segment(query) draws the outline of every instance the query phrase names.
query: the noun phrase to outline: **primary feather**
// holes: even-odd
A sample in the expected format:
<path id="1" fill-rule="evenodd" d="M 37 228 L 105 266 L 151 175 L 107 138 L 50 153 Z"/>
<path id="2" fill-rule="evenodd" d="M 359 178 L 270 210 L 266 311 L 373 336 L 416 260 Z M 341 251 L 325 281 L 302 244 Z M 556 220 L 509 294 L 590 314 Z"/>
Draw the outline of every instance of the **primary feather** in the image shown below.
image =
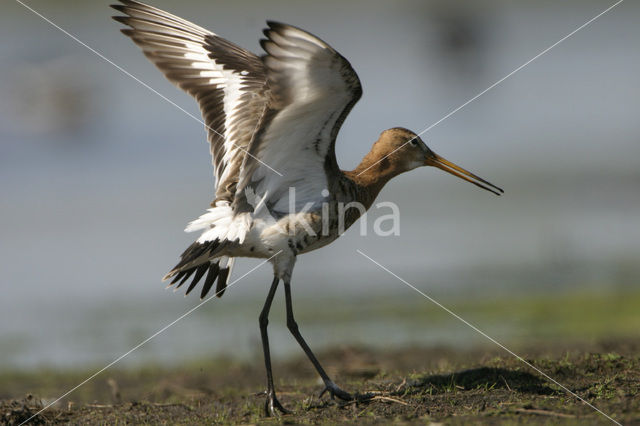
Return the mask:
<path id="1" fill-rule="evenodd" d="M 360 82 L 348 61 L 326 43 L 311 34 L 293 26 L 269 21 L 261 45 L 266 53 L 259 57 L 205 29 L 161 10 L 133 0 L 119 0 L 123 4 L 112 6 L 126 15 L 113 18 L 129 26 L 122 32 L 131 38 L 170 81 L 191 95 L 198 101 L 206 124 L 216 179 L 214 200 L 210 209 L 187 226 L 186 231 L 202 231 L 201 235 L 182 255 L 180 261 L 165 277 L 180 286 L 193 275 L 187 294 L 206 275 L 201 297 L 205 297 L 217 278 L 217 296 L 221 295 L 234 262 L 233 255 L 261 256 L 271 253 L 265 246 L 275 231 L 266 229 L 284 215 L 297 212 L 309 204 L 318 205 L 326 199 L 327 174 L 338 170 L 334 147 L 336 135 L 343 121 L 362 93 Z M 295 187 L 295 202 L 289 199 L 290 187 Z M 246 253 L 237 248 L 244 245 L 252 248 Z"/>

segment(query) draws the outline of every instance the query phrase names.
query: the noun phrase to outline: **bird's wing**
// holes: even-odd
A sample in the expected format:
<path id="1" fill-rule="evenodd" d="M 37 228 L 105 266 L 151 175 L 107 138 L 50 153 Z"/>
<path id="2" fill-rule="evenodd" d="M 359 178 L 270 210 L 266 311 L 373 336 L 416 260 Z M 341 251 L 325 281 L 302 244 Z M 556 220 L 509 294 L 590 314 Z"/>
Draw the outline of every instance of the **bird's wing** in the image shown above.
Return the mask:
<path id="1" fill-rule="evenodd" d="M 269 102 L 258 131 L 250 145 L 249 154 L 245 158 L 233 206 L 236 213 L 246 210 L 252 202 L 247 203 L 247 192 L 277 212 L 289 212 L 289 187 L 296 187 L 296 210 L 310 201 L 319 202 L 327 195 L 321 192 L 328 187 L 327 175 L 338 170 L 334 147 L 336 135 L 346 116 L 362 94 L 360 81 L 348 61 L 322 40 L 298 28 L 280 23 L 268 22 L 269 27 L 264 32 L 267 38 L 260 41 L 266 54 L 261 58 L 266 68 L 269 91 Z"/>
<path id="2" fill-rule="evenodd" d="M 260 58 L 253 54 L 207 30 L 166 12 L 133 0 L 120 0 L 121 4 L 111 6 L 126 15 L 113 18 L 130 27 L 121 31 L 130 37 L 171 82 L 194 97 L 199 103 L 207 130 L 216 180 L 216 202 L 233 200 L 242 163 L 266 105 L 266 70 Z"/>

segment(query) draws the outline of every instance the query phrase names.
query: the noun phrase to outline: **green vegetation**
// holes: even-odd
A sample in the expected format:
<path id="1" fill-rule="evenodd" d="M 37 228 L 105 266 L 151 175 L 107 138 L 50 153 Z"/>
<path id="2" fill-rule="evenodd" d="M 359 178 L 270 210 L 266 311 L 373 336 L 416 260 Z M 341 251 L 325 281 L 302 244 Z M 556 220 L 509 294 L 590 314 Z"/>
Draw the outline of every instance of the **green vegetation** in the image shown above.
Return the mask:
<path id="1" fill-rule="evenodd" d="M 136 371 L 112 371 L 90 382 L 67 399 L 44 412 L 34 423 L 109 423 L 162 424 L 255 423 L 259 422 L 330 423 L 349 421 L 423 423 L 431 421 L 452 424 L 484 423 L 519 424 L 609 424 L 606 418 L 514 358 L 495 351 L 454 351 L 446 349 L 409 349 L 391 352 L 350 348 L 325 352 L 321 356 L 341 385 L 358 393 L 373 392 L 372 399 L 351 403 L 341 403 L 316 396 L 321 386 L 303 358 L 275 366 L 280 377 L 278 385 L 280 400 L 295 413 L 276 419 L 264 419 L 262 409 L 263 397 L 260 393 L 264 381 L 261 363 L 236 363 L 229 360 L 197 363 L 175 369 L 147 368 Z M 526 357 L 531 363 L 618 421 L 626 423 L 640 422 L 640 341 L 625 340 L 559 353 L 543 358 Z M 3 389 L 12 388 L 19 392 L 30 388 L 35 396 L 0 402 L 0 415 L 7 424 L 19 424 L 83 375 L 48 372 L 48 374 L 3 375 L 0 381 Z M 603 347 L 615 348 L 616 352 L 604 352 Z M 58 393 L 53 392 L 55 382 L 59 384 Z M 32 383 L 43 383 L 42 388 Z"/>
<path id="2" fill-rule="evenodd" d="M 446 424 L 610 424 L 609 420 L 520 361 L 494 345 L 463 345 L 455 346 L 365 348 L 351 345 L 318 352 L 330 375 L 345 389 L 363 394 L 372 391 L 373 399 L 344 404 L 317 396 L 321 386 L 311 365 L 301 356 L 274 365 L 280 401 L 295 413 L 278 419 L 264 419 L 263 411 L 264 372 L 262 358 L 195 361 L 176 367 L 148 366 L 132 370 L 114 368 L 106 371 L 34 419 L 33 423 L 109 424 L 114 423 L 151 424 L 272 423 L 336 423 L 355 420 L 371 423 L 415 423 L 442 422 Z M 531 297 L 512 300 L 480 300 L 473 303 L 444 303 L 453 310 L 492 335 L 501 330 L 500 339 L 536 367 L 623 424 L 640 422 L 640 335 L 640 292 L 628 292 L 623 294 L 560 295 L 553 298 Z M 90 375 L 96 370 L 55 371 L 43 369 L 32 371 L 9 371 L 0 373 L 0 423 L 18 424 Z M 354 305 L 351 311 L 337 310 L 333 319 L 312 306 L 300 308 L 300 323 L 314 319 L 322 326 L 341 326 L 362 318 L 364 306 L 379 306 L 375 321 L 392 321 L 408 328 L 430 326 L 425 332 L 455 325 L 457 332 L 465 328 L 439 309 L 424 300 L 407 301 L 402 305 L 376 299 Z"/>

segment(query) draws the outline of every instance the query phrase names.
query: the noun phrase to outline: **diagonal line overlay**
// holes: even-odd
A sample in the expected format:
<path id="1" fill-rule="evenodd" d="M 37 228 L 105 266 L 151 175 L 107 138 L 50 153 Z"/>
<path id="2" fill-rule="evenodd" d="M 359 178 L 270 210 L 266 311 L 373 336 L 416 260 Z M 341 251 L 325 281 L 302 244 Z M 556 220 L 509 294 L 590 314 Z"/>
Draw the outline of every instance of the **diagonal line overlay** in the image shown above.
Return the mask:
<path id="1" fill-rule="evenodd" d="M 417 134 L 418 137 L 430 130 L 482 96 L 536 60 L 566 40 L 592 23 L 596 20 L 616 7 L 625 0 L 619 0 L 597 15 L 562 38 L 542 51 L 538 54 L 524 63 L 502 78 L 461 105 L 451 111 L 443 117 Z M 411 141 L 409 140 L 393 151 L 365 169 L 357 175 L 359 176 L 408 144 Z"/>
<path id="2" fill-rule="evenodd" d="M 282 249 L 268 259 L 266 259 L 232 282 L 225 288 L 205 299 L 195 306 L 138 344 L 125 353 L 116 358 L 104 367 L 97 371 L 53 401 L 51 402 L 20 424 L 20 426 L 25 424 L 82 386 L 138 349 L 189 315 L 214 298 L 221 292 L 232 286 L 281 253 Z"/>
<path id="3" fill-rule="evenodd" d="M 615 424 L 622 426 L 620 423 L 596 407 L 585 399 L 569 389 L 543 371 L 524 359 L 519 355 L 514 352 L 495 339 L 484 332 L 477 327 L 431 297 L 408 282 L 369 256 L 358 249 L 356 251 L 361 255 L 415 291 L 472 329 L 486 338 L 547 379 L 558 386 L 569 394 L 575 397 L 588 406 L 602 415 Z"/>
<path id="4" fill-rule="evenodd" d="M 18 3 L 51 25 L 102 59 L 110 64 L 123 73 L 128 76 L 178 109 L 188 116 L 205 126 L 205 128 L 215 133 L 226 141 L 228 140 L 224 136 L 208 125 L 202 120 L 173 101 L 117 64 L 98 51 L 82 41 L 78 38 L 20 0 L 14 0 Z M 232 145 L 260 163 L 281 177 L 284 175 L 261 160 L 250 153 L 245 149 L 236 145 L 229 141 Z"/>

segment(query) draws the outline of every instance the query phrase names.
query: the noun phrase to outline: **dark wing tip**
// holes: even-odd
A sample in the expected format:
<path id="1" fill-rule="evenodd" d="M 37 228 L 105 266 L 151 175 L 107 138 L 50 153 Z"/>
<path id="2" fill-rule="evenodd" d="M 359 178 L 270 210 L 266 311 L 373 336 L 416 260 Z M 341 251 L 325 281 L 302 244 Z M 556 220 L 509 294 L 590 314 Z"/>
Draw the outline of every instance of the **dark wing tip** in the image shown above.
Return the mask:
<path id="1" fill-rule="evenodd" d="M 203 285 L 201 292 L 200 299 L 204 299 L 208 293 L 218 275 L 220 271 L 219 267 L 217 262 L 211 262 L 208 272 L 207 276 Z"/>
<path id="2" fill-rule="evenodd" d="M 195 275 L 185 294 L 186 297 L 195 287 L 209 268 L 209 262 L 205 262 L 199 266 L 198 267 Z"/>
<path id="3" fill-rule="evenodd" d="M 188 272 L 186 271 L 181 271 L 183 272 L 179 272 L 173 276 L 174 279 L 170 282 L 170 286 L 174 284 L 180 279 Z M 167 274 L 163 279 L 163 281 L 169 278 L 171 278 L 170 274 Z"/>
<path id="4" fill-rule="evenodd" d="M 112 8 L 120 12 L 127 13 L 127 8 L 134 6 L 147 6 L 143 4 L 135 1 L 127 0 L 116 0 L 120 2 L 121 3 L 108 5 Z"/>
<path id="5" fill-rule="evenodd" d="M 176 287 L 176 289 L 177 289 L 183 285 L 195 271 L 197 269 L 194 267 L 186 274 L 178 284 Z"/>
<path id="6" fill-rule="evenodd" d="M 224 293 L 227 286 L 228 279 L 230 272 L 230 268 L 228 267 L 224 269 L 221 269 L 218 278 L 218 282 L 216 288 L 216 296 L 220 298 L 223 294 Z"/>
<path id="7" fill-rule="evenodd" d="M 288 24 L 281 22 L 270 20 L 266 21 L 268 28 L 263 29 L 263 34 L 268 37 L 270 32 L 275 32 L 282 35 L 282 31 L 289 29 L 302 32 L 302 33 L 307 34 L 315 38 L 319 38 L 318 37 L 301 28 Z"/>
<path id="8" fill-rule="evenodd" d="M 117 0 L 125 6 L 139 5 L 140 6 L 146 6 L 145 4 L 134 0 Z"/>
<path id="9" fill-rule="evenodd" d="M 302 28 L 295 25 L 289 24 L 283 22 L 271 20 L 266 21 L 268 28 L 276 32 L 289 29 L 302 32 L 311 36 L 315 38 L 319 38 L 318 37 L 306 30 Z"/>
<path id="10" fill-rule="evenodd" d="M 260 45 L 262 49 L 266 51 L 266 44 L 271 41 L 269 39 L 261 38 L 259 41 L 259 45 Z M 268 38 L 268 30 L 264 30 L 265 32 L 265 34 Z"/>
<path id="11" fill-rule="evenodd" d="M 130 17 L 131 16 L 124 16 L 118 15 L 120 16 L 112 16 L 112 19 L 120 23 L 127 25 L 129 25 Z"/>
<path id="12" fill-rule="evenodd" d="M 277 32 L 287 26 L 286 24 L 278 23 L 280 22 L 270 21 L 266 21 L 267 23 L 267 27 L 262 30 L 263 35 L 268 38 L 270 38 L 270 36 L 271 32 Z"/>
<path id="13" fill-rule="evenodd" d="M 166 281 L 174 276 L 178 272 L 174 269 L 168 272 L 168 273 L 163 276 L 162 280 L 163 282 Z"/>
<path id="14" fill-rule="evenodd" d="M 132 0 L 117 0 L 122 4 L 114 4 L 108 5 L 112 8 L 120 12 L 130 15 L 129 9 L 140 11 L 144 11 L 148 12 L 155 11 L 160 11 L 155 8 L 144 3 Z"/>
<path id="15" fill-rule="evenodd" d="M 275 29 L 280 27 L 280 28 L 288 26 L 288 25 L 281 22 L 276 21 L 272 20 L 267 20 L 266 22 L 269 27 Z"/>

